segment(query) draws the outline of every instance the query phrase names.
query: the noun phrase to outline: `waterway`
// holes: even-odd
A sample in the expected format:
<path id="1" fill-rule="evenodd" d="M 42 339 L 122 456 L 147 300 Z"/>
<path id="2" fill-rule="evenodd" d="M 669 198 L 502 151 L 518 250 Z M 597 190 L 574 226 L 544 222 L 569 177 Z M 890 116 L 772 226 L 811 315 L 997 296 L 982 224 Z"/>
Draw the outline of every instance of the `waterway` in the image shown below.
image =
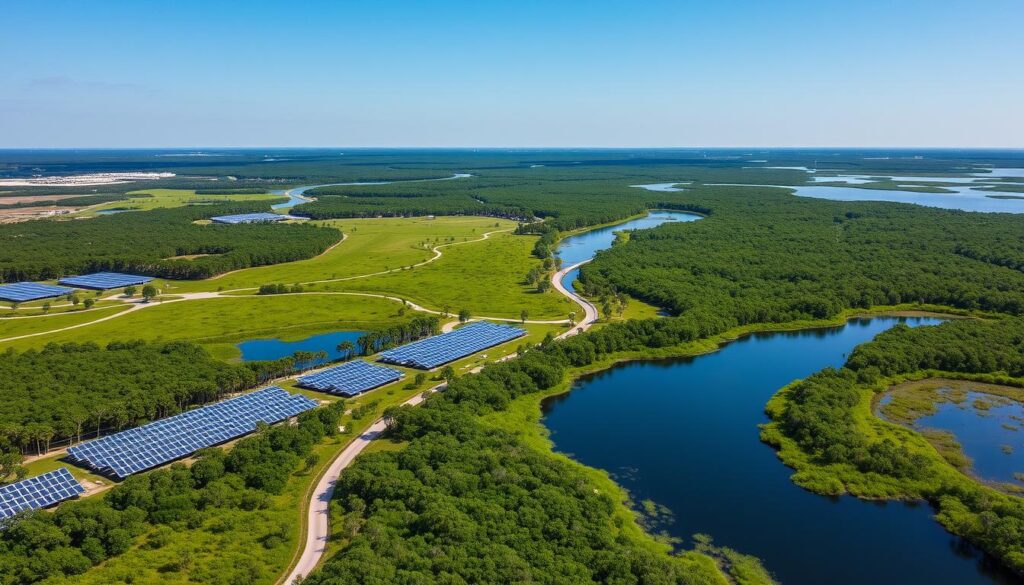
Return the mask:
<path id="1" fill-rule="evenodd" d="M 321 334 L 294 341 L 283 341 L 279 339 L 253 339 L 237 344 L 237 348 L 242 352 L 241 361 L 275 360 L 293 355 L 297 351 L 317 352 L 322 350 L 327 352 L 327 358 L 316 361 L 306 366 L 317 366 L 342 358 L 343 354 L 336 349 L 338 344 L 344 341 L 355 342 L 363 333 L 358 331 L 337 331 L 329 333 Z"/>
<path id="2" fill-rule="evenodd" d="M 434 179 L 424 179 L 389 181 L 336 183 L 313 185 L 300 186 L 285 190 L 275 190 L 270 193 L 289 197 L 287 202 L 276 204 L 271 207 L 274 209 L 287 209 L 303 203 L 311 202 L 311 198 L 304 196 L 307 191 L 321 187 L 336 186 L 356 186 L 385 185 L 397 183 L 429 182 L 455 180 L 471 177 L 473 175 L 466 173 L 456 173 L 449 177 L 445 177 Z"/>
<path id="3" fill-rule="evenodd" d="M 779 461 L 772 449 L 760 442 L 758 425 L 767 422 L 763 406 L 780 387 L 823 368 L 840 366 L 853 348 L 901 321 L 913 326 L 938 324 L 936 318 L 879 318 L 852 321 L 838 328 L 754 335 L 728 344 L 718 352 L 693 358 L 623 364 L 579 380 L 570 393 L 545 401 L 544 420 L 557 449 L 586 464 L 606 470 L 640 502 L 649 499 L 674 511 L 674 522 L 659 527 L 688 545 L 694 533 L 710 534 L 715 542 L 761 558 L 781 583 L 789 585 L 936 584 L 1004 584 L 1020 582 L 964 541 L 946 532 L 932 517 L 932 510 L 924 503 L 869 502 L 850 497 L 827 498 L 807 492 L 790 481 L 791 470 Z"/>
<path id="4" fill-rule="evenodd" d="M 682 212 L 656 210 L 643 217 L 635 219 L 622 223 L 595 229 L 565 238 L 560 243 L 556 254 L 561 258 L 563 266 L 568 267 L 592 259 L 598 251 L 611 247 L 616 237 L 616 232 L 652 228 L 668 222 L 687 222 L 702 219 L 700 215 Z M 573 270 L 566 274 L 562 281 L 563 285 L 570 290 L 574 290 L 571 285 L 578 275 L 578 270 Z"/>

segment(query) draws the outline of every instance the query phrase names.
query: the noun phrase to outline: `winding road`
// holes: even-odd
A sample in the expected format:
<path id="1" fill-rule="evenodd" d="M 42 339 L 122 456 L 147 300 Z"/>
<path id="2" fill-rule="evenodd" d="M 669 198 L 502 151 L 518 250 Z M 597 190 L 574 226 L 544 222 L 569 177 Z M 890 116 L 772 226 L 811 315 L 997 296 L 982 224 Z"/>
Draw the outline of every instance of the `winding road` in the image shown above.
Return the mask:
<path id="1" fill-rule="evenodd" d="M 371 442 L 381 436 L 387 430 L 383 419 L 378 419 L 363 433 L 346 446 L 331 463 L 318 481 L 312 493 L 307 512 L 305 537 L 294 565 L 286 577 L 279 581 L 279 585 L 289 585 L 314 571 L 325 555 L 330 534 L 329 511 L 334 489 L 340 475 Z M 562 281 L 565 275 L 590 260 L 586 260 L 556 272 L 551 278 L 553 286 L 562 294 L 577 303 L 584 311 L 584 317 L 574 327 L 558 336 L 559 339 L 578 334 L 589 328 L 598 318 L 598 312 L 593 304 L 563 286 Z M 427 393 L 442 390 L 445 385 L 441 384 L 411 398 L 402 405 L 415 406 L 423 401 Z M 545 323 L 565 323 L 561 321 Z M 514 354 L 503 359 L 513 358 Z"/>

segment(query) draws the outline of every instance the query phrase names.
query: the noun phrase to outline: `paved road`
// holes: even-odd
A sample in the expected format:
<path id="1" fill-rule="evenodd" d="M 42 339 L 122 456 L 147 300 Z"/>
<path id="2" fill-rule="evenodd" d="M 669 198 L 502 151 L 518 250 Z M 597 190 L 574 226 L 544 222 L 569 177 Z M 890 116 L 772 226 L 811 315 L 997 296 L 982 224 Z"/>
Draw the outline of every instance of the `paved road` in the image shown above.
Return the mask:
<path id="1" fill-rule="evenodd" d="M 559 339 L 571 336 L 582 332 L 589 328 L 598 318 L 598 312 L 596 307 L 590 302 L 563 286 L 562 281 L 565 275 L 570 272 L 589 262 L 589 259 L 565 268 L 557 272 L 552 276 L 551 281 L 555 289 L 575 302 L 584 310 L 584 315 L 582 319 L 578 320 L 577 325 L 572 328 L 568 331 L 558 336 Z"/>
<path id="2" fill-rule="evenodd" d="M 315 570 L 325 552 L 330 532 L 329 523 L 329 509 L 334 489 L 341 472 L 351 464 L 359 454 L 386 430 L 383 420 L 378 420 L 343 450 L 329 466 L 315 487 L 307 515 L 307 532 L 298 561 L 294 568 L 281 583 L 289 585 L 299 577 L 304 576 Z M 552 276 L 552 284 L 562 294 L 576 302 L 584 310 L 584 316 L 574 327 L 557 337 L 562 338 L 578 334 L 587 329 L 598 319 L 598 312 L 593 304 L 562 286 L 561 281 L 565 274 L 588 262 L 584 261 L 559 271 Z M 413 406 L 422 402 L 424 398 L 423 394 L 417 394 L 403 404 Z M 429 389 L 429 393 L 440 390 L 444 384 Z M 515 354 L 511 354 L 499 361 L 515 358 Z M 476 372 L 483 368 L 479 367 L 472 371 Z"/>
<path id="3" fill-rule="evenodd" d="M 301 554 L 296 566 L 281 583 L 290 584 L 298 577 L 307 575 L 315 569 L 325 552 L 329 535 L 329 508 L 335 486 L 341 471 L 350 465 L 355 459 L 371 442 L 379 437 L 386 429 L 383 419 L 379 419 L 344 449 L 329 466 L 315 487 L 307 515 L 307 531 Z M 414 396 L 402 405 L 415 406 L 423 401 L 424 397 L 422 393 Z M 443 388 L 444 384 L 429 388 L 428 392 L 434 392 Z"/>

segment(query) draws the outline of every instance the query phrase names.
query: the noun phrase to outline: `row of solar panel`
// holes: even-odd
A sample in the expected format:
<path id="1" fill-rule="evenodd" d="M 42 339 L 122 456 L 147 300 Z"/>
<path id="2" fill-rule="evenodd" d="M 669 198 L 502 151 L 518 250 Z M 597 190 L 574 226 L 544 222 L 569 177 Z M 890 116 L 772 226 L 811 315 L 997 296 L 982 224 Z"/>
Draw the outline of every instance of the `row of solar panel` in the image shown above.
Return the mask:
<path id="1" fill-rule="evenodd" d="M 404 378 L 404 373 L 394 369 L 370 364 L 364 361 L 353 361 L 313 374 L 297 378 L 299 385 L 303 387 L 339 395 L 350 397 L 380 386 Z"/>
<path id="2" fill-rule="evenodd" d="M 316 401 L 301 395 L 293 395 L 278 387 L 270 387 L 193 410 L 119 433 L 71 447 L 67 451 L 71 459 L 104 473 L 111 474 L 120 478 L 178 459 L 206 447 L 216 445 L 252 432 L 259 422 L 272 424 L 299 414 L 315 407 Z"/>
<path id="3" fill-rule="evenodd" d="M 493 346 L 513 340 L 526 334 L 523 329 L 480 321 L 448 333 L 432 337 L 379 353 L 379 361 L 423 369 L 431 369 Z"/>
<path id="4" fill-rule="evenodd" d="M 68 295 L 75 292 L 74 288 L 31 282 L 19 282 L 15 283 L 0 285 L 0 300 L 12 302 L 25 302 Z M 116 273 L 95 273 L 88 275 L 68 277 L 60 279 L 58 283 L 80 288 L 105 290 L 132 285 L 143 284 L 154 279 L 150 277 Z"/>
<path id="5" fill-rule="evenodd" d="M 82 494 L 86 491 L 75 479 L 67 469 L 62 467 L 56 470 L 12 484 L 0 487 L 0 520 L 9 518 L 21 512 L 43 508 Z"/>
<path id="6" fill-rule="evenodd" d="M 298 218 L 288 215 L 265 212 L 253 213 L 211 217 L 210 220 L 215 223 L 230 224 L 259 223 L 274 222 L 300 218 Z"/>

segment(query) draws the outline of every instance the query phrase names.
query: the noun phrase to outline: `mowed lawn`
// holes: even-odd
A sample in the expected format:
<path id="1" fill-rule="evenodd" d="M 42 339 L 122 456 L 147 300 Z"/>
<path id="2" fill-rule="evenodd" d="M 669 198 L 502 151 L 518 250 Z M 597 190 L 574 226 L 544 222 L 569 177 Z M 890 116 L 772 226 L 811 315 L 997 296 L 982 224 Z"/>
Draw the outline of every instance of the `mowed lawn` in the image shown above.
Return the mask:
<path id="1" fill-rule="evenodd" d="M 353 290 L 392 293 L 431 309 L 442 310 L 447 305 L 454 313 L 466 308 L 475 316 L 488 316 L 518 319 L 523 308 L 528 311 L 530 319 L 556 320 L 566 318 L 570 311 L 579 310 L 577 306 L 552 289 L 544 293 L 535 292 L 535 288 L 524 284 L 525 277 L 531 268 L 542 263 L 530 254 L 536 238 L 531 236 L 518 236 L 505 232 L 491 236 L 488 240 L 457 245 L 443 248 L 443 258 L 425 266 L 374 277 L 328 284 L 326 288 L 333 290 Z"/>
<path id="2" fill-rule="evenodd" d="M 10 347 L 22 348 L 39 347 L 51 342 L 81 342 L 92 341 L 103 344 L 113 340 L 135 339 L 156 340 L 188 339 L 204 343 L 236 343 L 250 338 L 288 336 L 293 338 L 334 330 L 359 330 L 399 321 L 400 304 L 382 299 L 343 295 L 299 294 L 291 295 L 226 297 L 154 304 L 150 307 L 114 319 L 75 329 L 0 344 L 0 350 Z"/>
<path id="3" fill-rule="evenodd" d="M 276 265 L 245 269 L 203 281 L 164 281 L 165 293 L 170 294 L 198 291 L 231 290 L 258 287 L 264 284 L 292 284 L 334 279 L 375 273 L 422 262 L 433 257 L 432 247 L 447 243 L 479 239 L 488 231 L 513 229 L 516 224 L 510 221 L 483 217 L 441 217 L 434 219 L 422 218 L 400 218 L 333 220 L 313 223 L 338 228 L 346 235 L 346 239 L 326 253 L 312 259 Z"/>
<path id="4" fill-rule="evenodd" d="M 44 316 L 36 316 L 23 318 L 17 317 L 0 318 L 0 340 L 23 335 L 46 331 L 50 331 L 96 320 L 129 309 L 128 305 L 118 304 L 90 310 L 83 310 L 61 313 L 54 313 Z M 0 347 L 7 347 L 3 343 Z"/>
<path id="5" fill-rule="evenodd" d="M 211 202 L 266 200 L 281 199 L 283 195 L 259 194 L 203 195 L 197 195 L 194 190 L 162 189 L 149 189 L 130 192 L 127 195 L 141 195 L 124 200 L 105 203 L 91 208 L 78 214 L 79 217 L 90 217 L 96 215 L 97 211 L 113 209 L 119 209 L 148 210 L 160 208 L 177 207 L 196 203 Z M 152 195 L 146 198 L 145 194 Z"/>

